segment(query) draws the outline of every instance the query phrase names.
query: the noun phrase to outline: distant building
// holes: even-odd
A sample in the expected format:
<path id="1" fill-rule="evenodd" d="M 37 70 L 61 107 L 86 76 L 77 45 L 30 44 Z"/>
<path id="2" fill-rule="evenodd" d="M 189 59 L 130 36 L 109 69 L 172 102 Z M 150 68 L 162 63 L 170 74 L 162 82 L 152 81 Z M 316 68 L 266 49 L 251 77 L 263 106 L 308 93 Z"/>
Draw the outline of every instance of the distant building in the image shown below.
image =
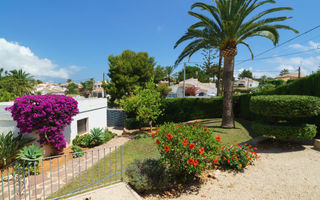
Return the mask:
<path id="1" fill-rule="evenodd" d="M 292 80 L 299 79 L 299 74 L 297 73 L 289 73 L 291 74 L 287 74 L 280 76 L 279 76 L 274 79 L 279 80 L 284 80 L 286 83 L 288 80 Z M 300 78 L 302 78 L 306 76 L 300 75 Z"/>
<path id="2" fill-rule="evenodd" d="M 233 85 L 234 89 L 240 89 L 240 88 L 244 90 L 251 89 L 249 88 L 254 88 L 259 86 L 259 82 L 249 78 L 242 78 L 244 79 L 239 79 L 239 80 L 234 82 Z"/>
<path id="3" fill-rule="evenodd" d="M 196 79 L 192 78 L 190 79 L 185 80 L 185 88 L 195 88 L 196 90 L 196 96 L 204 96 L 202 97 L 216 96 L 217 92 L 216 84 L 214 83 L 203 83 L 199 81 Z M 180 84 L 173 85 L 169 87 L 172 89 L 168 96 L 170 98 L 177 98 L 185 96 L 182 94 L 184 93 L 183 88 L 183 81 L 182 81 L 178 83 Z"/>
<path id="4" fill-rule="evenodd" d="M 100 98 L 105 97 L 105 92 L 103 87 L 102 86 L 102 82 L 95 82 L 94 87 L 92 92 L 92 96 L 95 97 L 96 97 Z"/>
<path id="5" fill-rule="evenodd" d="M 60 95 L 65 93 L 66 89 L 67 88 L 62 87 L 58 84 L 50 83 L 42 83 L 37 85 L 36 84 L 34 92 L 37 93 L 39 93 L 43 95 L 48 94 L 60 94 Z"/>

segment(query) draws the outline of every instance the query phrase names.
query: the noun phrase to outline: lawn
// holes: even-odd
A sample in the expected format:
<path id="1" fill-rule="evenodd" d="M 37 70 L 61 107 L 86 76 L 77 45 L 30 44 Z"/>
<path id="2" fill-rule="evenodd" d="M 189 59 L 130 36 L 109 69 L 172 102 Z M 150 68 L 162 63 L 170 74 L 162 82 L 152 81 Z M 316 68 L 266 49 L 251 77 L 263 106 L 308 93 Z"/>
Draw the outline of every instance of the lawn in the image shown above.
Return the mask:
<path id="1" fill-rule="evenodd" d="M 96 163 L 93 167 L 88 169 L 88 173 L 82 173 L 80 177 L 76 177 L 73 182 L 68 183 L 65 187 L 61 188 L 58 192 L 53 195 L 53 197 L 56 197 L 64 195 L 74 191 L 77 189 L 84 187 L 90 183 L 98 182 L 85 189 L 86 192 L 90 188 L 102 186 L 106 184 L 111 184 L 120 180 L 122 174 L 118 174 L 104 181 L 96 182 L 102 179 L 102 177 L 106 177 L 117 172 L 121 171 L 121 164 L 120 159 L 121 153 L 120 148 L 115 152 L 108 155 L 98 163 Z M 222 137 L 223 143 L 238 143 L 245 142 L 251 139 L 256 136 L 250 128 L 250 122 L 242 120 L 236 120 L 236 129 L 223 129 L 219 127 L 221 123 L 221 118 L 215 118 L 213 119 L 208 119 L 198 120 L 200 124 L 214 130 L 214 134 Z M 123 147 L 123 169 L 126 169 L 130 163 L 132 163 L 136 159 L 152 158 L 154 156 L 158 154 L 154 140 L 148 135 L 144 133 L 138 133 L 133 139 L 126 143 Z M 126 178 L 124 175 L 124 181 Z"/>

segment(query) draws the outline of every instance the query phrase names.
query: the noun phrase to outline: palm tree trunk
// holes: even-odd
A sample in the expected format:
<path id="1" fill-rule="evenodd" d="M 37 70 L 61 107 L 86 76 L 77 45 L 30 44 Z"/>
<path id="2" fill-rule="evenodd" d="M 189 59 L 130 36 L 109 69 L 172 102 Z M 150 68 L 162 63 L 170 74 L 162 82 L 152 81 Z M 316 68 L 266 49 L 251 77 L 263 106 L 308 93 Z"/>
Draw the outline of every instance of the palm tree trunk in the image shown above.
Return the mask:
<path id="1" fill-rule="evenodd" d="M 224 57 L 224 63 L 223 82 L 223 89 L 224 87 L 223 94 L 224 94 L 223 99 L 223 109 L 222 122 L 221 127 L 224 128 L 234 128 L 235 126 L 234 122 L 233 103 L 232 92 L 233 94 L 233 82 L 234 62 L 234 56 L 227 56 L 229 57 Z"/>
<path id="2" fill-rule="evenodd" d="M 218 77 L 217 86 L 217 96 L 220 96 L 220 84 L 221 72 L 222 58 L 221 52 L 220 51 L 219 58 L 219 63 L 218 72 L 217 77 L 218 75 L 217 79 Z"/>

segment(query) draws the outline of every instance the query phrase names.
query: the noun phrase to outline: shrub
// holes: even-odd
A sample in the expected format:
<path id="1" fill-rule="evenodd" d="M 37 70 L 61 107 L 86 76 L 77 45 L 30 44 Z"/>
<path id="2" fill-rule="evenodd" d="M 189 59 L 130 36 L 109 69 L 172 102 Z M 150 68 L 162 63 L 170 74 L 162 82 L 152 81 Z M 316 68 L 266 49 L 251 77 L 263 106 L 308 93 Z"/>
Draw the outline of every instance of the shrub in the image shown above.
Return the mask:
<path id="1" fill-rule="evenodd" d="M 129 165 L 125 173 L 128 178 L 128 181 L 137 191 L 142 192 L 153 189 L 158 189 L 166 187 L 166 186 L 168 182 L 168 175 L 167 175 L 165 166 L 158 160 L 150 159 L 140 160 L 136 159 L 133 163 Z"/>
<path id="2" fill-rule="evenodd" d="M 219 155 L 219 162 L 222 166 L 227 167 L 238 170 L 241 170 L 247 166 L 253 164 L 253 162 L 257 157 L 257 153 L 253 150 L 257 150 L 250 145 L 249 146 L 245 145 L 229 145 L 227 146 L 222 146 L 218 155 Z"/>
<path id="3" fill-rule="evenodd" d="M 92 136 L 89 134 L 83 134 L 85 135 L 76 136 L 74 140 L 72 142 L 73 145 L 75 145 L 86 148 L 86 147 L 90 147 L 93 143 L 92 144 L 93 139 L 92 141 Z"/>
<path id="4" fill-rule="evenodd" d="M 16 99 L 13 106 L 6 108 L 6 110 L 10 110 L 13 118 L 17 122 L 17 126 L 20 130 L 19 134 L 25 134 L 30 133 L 34 131 L 39 134 L 40 138 L 40 144 L 51 144 L 58 151 L 62 151 L 62 149 L 66 147 L 66 142 L 63 133 L 65 127 L 71 123 L 72 119 L 78 112 L 77 101 L 70 97 L 63 95 L 37 95 L 33 96 L 23 96 Z"/>
<path id="5" fill-rule="evenodd" d="M 196 88 L 194 87 L 187 87 L 185 90 L 185 96 L 196 96 Z"/>
<path id="6" fill-rule="evenodd" d="M 107 128 L 104 132 L 104 143 L 107 142 L 116 136 L 116 134 L 115 134 L 110 131 L 108 131 Z"/>
<path id="7" fill-rule="evenodd" d="M 78 146 L 74 145 L 70 148 L 73 150 L 74 154 L 72 154 L 73 158 L 75 158 L 82 157 L 84 154 L 83 150 Z"/>
<path id="8" fill-rule="evenodd" d="M 320 98 L 316 97 L 306 96 L 282 95 L 266 95 L 262 96 L 256 96 L 251 98 L 250 103 L 250 111 L 254 113 L 264 117 L 273 118 L 276 120 L 282 119 L 284 120 L 288 120 L 300 118 L 308 118 L 317 116 L 320 112 Z"/>
<path id="9" fill-rule="evenodd" d="M 315 125 L 305 124 L 300 125 L 286 124 L 268 124 L 257 122 L 256 122 L 252 124 L 252 127 L 253 131 L 262 135 L 271 136 L 273 136 L 278 139 L 311 139 L 315 137 L 317 132 L 317 128 Z"/>
<path id="10" fill-rule="evenodd" d="M 96 146 L 97 146 L 103 143 L 104 143 L 105 139 L 105 135 L 103 129 L 99 128 L 92 128 L 94 129 L 90 130 L 90 133 L 92 141 L 90 142 L 94 143 L 91 145 Z"/>
<path id="11" fill-rule="evenodd" d="M 277 87 L 282 85 L 286 82 L 285 81 L 280 79 L 280 80 L 271 79 L 266 81 L 268 82 L 266 83 L 274 85 Z"/>
<path id="12" fill-rule="evenodd" d="M 141 127 L 141 123 L 135 118 L 126 118 L 125 123 L 125 128 L 130 130 L 135 129 L 140 129 Z"/>
<path id="13" fill-rule="evenodd" d="M 14 137 L 12 132 L 7 132 L 9 133 L 4 133 L 0 134 L 0 169 L 5 167 L 11 164 L 15 159 L 20 149 L 21 149 L 27 144 L 33 141 L 33 139 L 24 137 L 23 135 L 19 135 L 16 137 Z"/>
<path id="14" fill-rule="evenodd" d="M 216 153 L 217 155 L 218 143 L 219 143 L 208 128 L 200 126 L 196 121 L 193 125 L 182 125 L 184 124 L 177 125 L 173 123 L 167 123 L 160 127 L 156 134 L 151 135 L 153 136 L 158 147 L 160 153 L 161 161 L 167 164 L 169 173 L 178 178 L 180 178 L 184 181 L 192 180 L 194 176 L 199 173 L 206 169 L 208 163 L 215 159 Z"/>
<path id="15" fill-rule="evenodd" d="M 25 147 L 19 152 L 18 157 L 19 158 L 23 160 L 22 162 L 18 162 L 16 165 L 16 171 L 19 167 L 19 170 L 18 171 L 22 172 L 24 169 L 25 173 L 31 172 L 29 173 L 32 174 L 38 174 L 39 172 L 39 162 L 41 158 L 43 158 L 44 153 L 42 148 L 40 148 L 34 145 L 30 145 L 32 146 L 27 146 Z M 32 160 L 34 161 L 29 161 Z"/>

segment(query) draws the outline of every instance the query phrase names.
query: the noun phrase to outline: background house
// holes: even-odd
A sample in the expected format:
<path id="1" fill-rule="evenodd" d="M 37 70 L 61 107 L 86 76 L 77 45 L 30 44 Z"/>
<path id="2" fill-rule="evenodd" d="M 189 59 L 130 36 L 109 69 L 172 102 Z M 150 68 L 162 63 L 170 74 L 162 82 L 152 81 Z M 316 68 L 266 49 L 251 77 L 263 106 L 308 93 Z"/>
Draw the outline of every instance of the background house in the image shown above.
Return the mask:
<path id="1" fill-rule="evenodd" d="M 259 82 L 249 78 L 242 78 L 244 79 L 240 79 L 236 81 L 234 81 L 233 85 L 234 89 L 241 89 L 246 90 L 252 88 L 258 87 L 259 86 Z"/>
<path id="2" fill-rule="evenodd" d="M 92 90 L 92 95 L 93 97 L 97 97 L 100 98 L 105 97 L 105 92 L 103 87 L 102 86 L 102 82 L 95 82 L 94 85 L 93 92 Z"/>
<path id="3" fill-rule="evenodd" d="M 78 135 L 87 134 L 91 129 L 96 128 L 107 128 L 107 99 L 88 98 L 88 99 L 83 98 L 79 98 L 75 100 L 79 101 L 78 102 L 79 114 L 73 117 L 73 120 L 71 124 L 65 128 L 64 133 L 65 138 L 68 145 L 72 145 L 72 140 Z M 0 133 L 8 133 L 10 130 L 16 134 L 20 131 L 16 126 L 16 122 L 12 119 L 10 111 L 5 111 L 5 108 L 13 105 L 13 102 L 0 102 Z"/>
<path id="4" fill-rule="evenodd" d="M 197 79 L 192 78 L 190 79 L 185 80 L 185 88 L 195 88 L 196 90 L 196 96 L 201 96 L 205 97 L 212 96 L 216 96 L 217 92 L 216 84 L 214 83 L 203 83 L 199 81 Z M 182 81 L 178 83 L 180 84 L 173 85 L 169 87 L 172 89 L 168 96 L 170 98 L 177 98 L 185 96 L 183 94 L 183 81 Z"/>
<path id="5" fill-rule="evenodd" d="M 42 83 L 37 85 L 36 84 L 34 92 L 40 94 L 44 95 L 47 94 L 54 94 L 63 95 L 66 90 L 66 88 L 62 87 L 58 84 L 50 83 Z"/>
<path id="6" fill-rule="evenodd" d="M 284 80 L 286 82 L 289 80 L 293 80 L 305 77 L 306 76 L 300 75 L 300 76 L 299 78 L 299 73 L 289 73 L 291 74 L 287 74 L 280 76 L 279 76 L 274 79 L 279 80 Z"/>

